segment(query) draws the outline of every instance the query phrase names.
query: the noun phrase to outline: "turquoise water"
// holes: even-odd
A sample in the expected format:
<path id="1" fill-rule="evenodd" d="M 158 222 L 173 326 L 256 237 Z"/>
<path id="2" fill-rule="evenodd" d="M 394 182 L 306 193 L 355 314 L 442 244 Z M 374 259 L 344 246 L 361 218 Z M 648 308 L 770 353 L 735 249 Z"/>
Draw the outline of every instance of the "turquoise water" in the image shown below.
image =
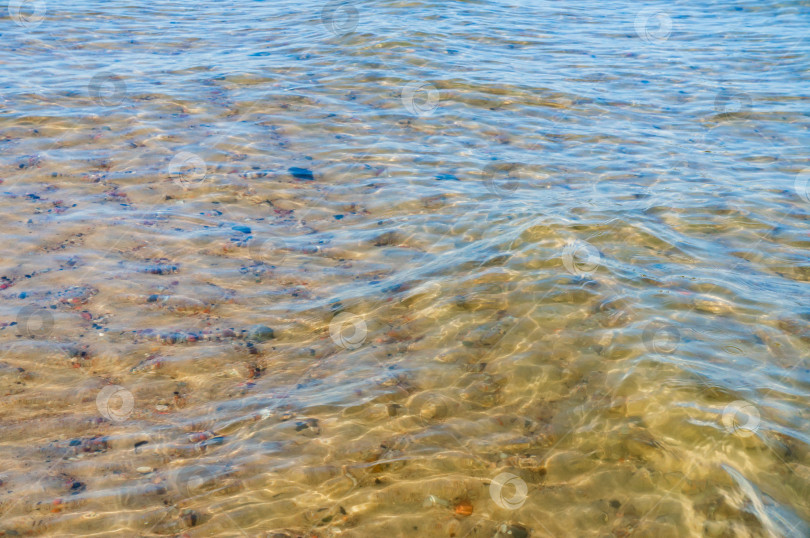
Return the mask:
<path id="1" fill-rule="evenodd" d="M 810 4 L 803 2 L 683 3 L 436 1 L 330 3 L 273 1 L 159 3 L 14 1 L 0 11 L 0 222 L 6 239 L 0 247 L 0 433 L 0 528 L 6 535 L 465 536 L 807 536 L 810 532 L 810 447 L 808 402 L 810 157 L 808 150 Z"/>

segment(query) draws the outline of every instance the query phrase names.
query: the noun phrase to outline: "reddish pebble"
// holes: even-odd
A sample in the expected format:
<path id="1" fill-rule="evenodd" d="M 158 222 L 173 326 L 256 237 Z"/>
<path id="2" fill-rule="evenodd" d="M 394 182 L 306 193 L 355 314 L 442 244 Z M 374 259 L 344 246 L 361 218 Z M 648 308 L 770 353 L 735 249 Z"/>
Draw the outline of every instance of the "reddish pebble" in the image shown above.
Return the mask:
<path id="1" fill-rule="evenodd" d="M 209 432 L 197 432 L 189 435 L 189 442 L 194 443 L 204 441 L 210 438 Z"/>
<path id="2" fill-rule="evenodd" d="M 456 514 L 465 517 L 470 516 L 473 512 L 473 507 L 471 503 L 467 501 L 461 501 L 455 506 L 454 510 Z"/>

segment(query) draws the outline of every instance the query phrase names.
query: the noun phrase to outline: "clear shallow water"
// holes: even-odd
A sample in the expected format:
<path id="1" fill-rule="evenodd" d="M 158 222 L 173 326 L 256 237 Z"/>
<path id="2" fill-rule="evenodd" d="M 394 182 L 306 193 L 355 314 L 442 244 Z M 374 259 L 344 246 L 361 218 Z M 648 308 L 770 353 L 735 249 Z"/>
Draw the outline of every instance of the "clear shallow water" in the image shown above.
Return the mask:
<path id="1" fill-rule="evenodd" d="M 182 2 L 150 6 L 108 2 L 11 4 L 1 23 L 4 53 L 0 62 L 0 220 L 6 236 L 0 251 L 0 381 L 2 385 L 0 527 L 7 535 L 523 536 L 807 536 L 810 522 L 808 239 L 808 8 L 807 2 L 663 3 L 391 2 L 359 3 L 334 15 L 320 2 Z"/>

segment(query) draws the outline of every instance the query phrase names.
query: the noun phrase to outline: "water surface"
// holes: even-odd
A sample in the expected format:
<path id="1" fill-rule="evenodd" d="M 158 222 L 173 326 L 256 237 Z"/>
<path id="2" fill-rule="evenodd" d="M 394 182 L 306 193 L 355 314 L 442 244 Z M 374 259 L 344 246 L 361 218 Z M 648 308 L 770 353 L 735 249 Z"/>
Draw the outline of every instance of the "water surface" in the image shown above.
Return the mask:
<path id="1" fill-rule="evenodd" d="M 808 4 L 802 1 L 668 2 L 399 1 L 328 3 L 311 1 L 15 2 L 2 12 L 0 74 L 0 369 L 0 529 L 5 535 L 554 537 L 561 536 L 810 536 L 809 212 L 810 208 Z"/>

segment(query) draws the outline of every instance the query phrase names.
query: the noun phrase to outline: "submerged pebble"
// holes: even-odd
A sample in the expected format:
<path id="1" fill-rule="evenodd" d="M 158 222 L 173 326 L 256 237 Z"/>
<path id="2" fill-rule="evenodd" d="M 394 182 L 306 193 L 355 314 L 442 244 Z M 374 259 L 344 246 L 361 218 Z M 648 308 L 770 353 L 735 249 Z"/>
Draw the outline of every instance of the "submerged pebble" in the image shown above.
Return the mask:
<path id="1" fill-rule="evenodd" d="M 273 329 L 267 326 L 263 325 L 258 325 L 251 328 L 249 332 L 249 338 L 256 341 L 261 342 L 267 341 L 275 338 L 275 333 Z"/>
<path id="2" fill-rule="evenodd" d="M 291 175 L 296 179 L 301 180 L 310 181 L 314 180 L 314 176 L 312 171 L 306 168 L 290 167 L 288 170 Z"/>
<path id="3" fill-rule="evenodd" d="M 178 272 L 178 265 L 166 263 L 147 265 L 143 271 L 149 274 L 162 275 L 166 275 L 173 274 Z"/>

